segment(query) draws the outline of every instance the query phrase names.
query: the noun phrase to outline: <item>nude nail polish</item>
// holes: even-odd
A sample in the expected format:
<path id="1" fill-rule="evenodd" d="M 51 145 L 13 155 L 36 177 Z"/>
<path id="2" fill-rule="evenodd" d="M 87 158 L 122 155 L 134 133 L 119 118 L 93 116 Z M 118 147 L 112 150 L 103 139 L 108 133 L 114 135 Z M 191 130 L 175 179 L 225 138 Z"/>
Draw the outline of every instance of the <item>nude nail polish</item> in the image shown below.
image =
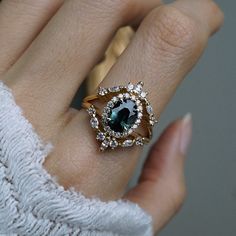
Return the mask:
<path id="1" fill-rule="evenodd" d="M 189 113 L 185 115 L 182 120 L 182 124 L 180 136 L 180 149 L 181 153 L 185 155 L 187 153 L 189 145 L 190 145 L 192 136 L 192 117 L 191 113 Z"/>

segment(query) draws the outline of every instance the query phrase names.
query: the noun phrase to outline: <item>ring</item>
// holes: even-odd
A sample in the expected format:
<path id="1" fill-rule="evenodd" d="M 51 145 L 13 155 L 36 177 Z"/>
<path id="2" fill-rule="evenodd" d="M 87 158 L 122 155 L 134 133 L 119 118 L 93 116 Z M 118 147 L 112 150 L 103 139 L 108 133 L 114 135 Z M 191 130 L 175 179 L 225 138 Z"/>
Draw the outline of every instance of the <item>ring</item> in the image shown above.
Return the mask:
<path id="1" fill-rule="evenodd" d="M 147 98 L 147 93 L 143 89 L 144 82 L 139 82 L 136 84 L 128 83 L 128 86 L 118 86 L 107 88 L 99 87 L 96 94 L 85 97 L 81 106 L 86 109 L 90 117 L 90 124 L 96 133 L 96 138 L 100 143 L 100 150 L 103 151 L 109 148 L 114 149 L 118 147 L 130 147 L 135 145 L 142 146 L 148 143 L 151 139 L 154 125 L 158 122 L 153 112 L 153 108 Z M 99 103 L 103 103 L 103 108 L 99 108 Z"/>

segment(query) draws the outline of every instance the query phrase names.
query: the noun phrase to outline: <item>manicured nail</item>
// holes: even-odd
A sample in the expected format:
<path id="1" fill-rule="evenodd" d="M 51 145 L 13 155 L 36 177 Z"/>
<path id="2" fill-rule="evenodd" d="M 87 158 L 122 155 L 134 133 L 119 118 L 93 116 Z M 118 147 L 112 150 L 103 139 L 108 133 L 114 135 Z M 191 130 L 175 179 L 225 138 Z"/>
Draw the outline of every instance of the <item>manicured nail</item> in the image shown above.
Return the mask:
<path id="1" fill-rule="evenodd" d="M 180 136 L 180 150 L 182 154 L 186 155 L 189 146 L 191 142 L 192 134 L 192 117 L 191 113 L 189 113 L 185 115 L 182 120 L 182 124 Z"/>

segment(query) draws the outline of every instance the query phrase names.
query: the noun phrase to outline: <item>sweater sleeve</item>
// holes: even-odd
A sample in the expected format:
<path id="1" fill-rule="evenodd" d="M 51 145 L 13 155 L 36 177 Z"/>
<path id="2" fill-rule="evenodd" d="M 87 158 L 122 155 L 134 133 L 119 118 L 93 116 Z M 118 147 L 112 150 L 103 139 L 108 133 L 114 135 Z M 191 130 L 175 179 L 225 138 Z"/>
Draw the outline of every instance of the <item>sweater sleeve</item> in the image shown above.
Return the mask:
<path id="1" fill-rule="evenodd" d="M 136 204 L 131 202 L 122 200 L 105 202 L 95 198 L 87 198 L 80 193 L 72 189 L 66 190 L 55 181 L 46 171 L 43 167 L 45 159 L 52 149 L 51 144 L 45 144 L 36 133 L 32 126 L 22 114 L 21 110 L 16 104 L 10 90 L 0 80 L 0 235 L 51 236 L 79 235 L 83 236 L 88 235 L 107 235 L 148 236 L 152 235 L 151 217 Z"/>

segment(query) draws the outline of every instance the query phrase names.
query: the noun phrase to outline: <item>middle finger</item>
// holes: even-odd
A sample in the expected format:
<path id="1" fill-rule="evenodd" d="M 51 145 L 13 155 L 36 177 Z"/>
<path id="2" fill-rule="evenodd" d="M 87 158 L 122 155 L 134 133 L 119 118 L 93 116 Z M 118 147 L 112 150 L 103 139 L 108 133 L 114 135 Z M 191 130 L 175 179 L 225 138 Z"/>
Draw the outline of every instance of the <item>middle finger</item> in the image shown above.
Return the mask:
<path id="1" fill-rule="evenodd" d="M 33 104 L 41 109 L 44 117 L 48 114 L 49 119 L 56 119 L 52 114 L 59 116 L 67 109 L 78 87 L 90 70 L 101 56 L 114 33 L 121 26 L 142 17 L 151 9 L 159 4 L 161 0 L 151 0 L 145 1 L 139 0 L 123 1 L 117 0 L 113 1 L 101 0 L 79 0 L 71 0 L 65 2 L 62 7 L 24 55 L 9 72 L 6 76 L 8 85 L 12 88 L 17 99 L 18 94 L 23 94 L 28 93 L 28 98 L 26 102 L 24 98 L 19 101 L 23 109 L 26 107 L 25 102 Z M 32 120 L 38 119 L 42 121 L 41 113 L 37 111 L 35 115 L 30 114 Z M 13 79 L 16 74 L 17 78 Z M 50 99 L 50 103 L 46 102 Z"/>

